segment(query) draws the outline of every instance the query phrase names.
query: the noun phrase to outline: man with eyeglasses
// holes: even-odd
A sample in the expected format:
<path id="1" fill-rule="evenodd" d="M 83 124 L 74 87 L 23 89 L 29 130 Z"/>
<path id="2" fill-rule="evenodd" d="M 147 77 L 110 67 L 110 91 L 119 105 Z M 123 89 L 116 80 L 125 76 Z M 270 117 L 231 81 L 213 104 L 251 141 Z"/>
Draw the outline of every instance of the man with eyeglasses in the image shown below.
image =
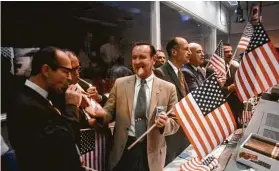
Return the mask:
<path id="1" fill-rule="evenodd" d="M 62 171 L 60 170 L 75 171 L 84 170 L 81 166 L 78 149 L 77 150 L 76 141 L 78 129 L 77 110 L 81 103 L 81 91 L 74 85 L 69 85 L 72 78 L 71 74 L 72 70 L 71 62 L 66 53 L 55 47 L 47 47 L 37 51 L 33 58 L 31 76 L 25 83 L 24 88 L 17 93 L 13 100 L 13 105 L 8 112 L 8 130 L 10 142 L 15 150 L 20 169 L 23 171 Z M 47 96 L 51 93 L 58 94 L 65 93 L 65 111 L 61 111 L 54 106 Z"/>

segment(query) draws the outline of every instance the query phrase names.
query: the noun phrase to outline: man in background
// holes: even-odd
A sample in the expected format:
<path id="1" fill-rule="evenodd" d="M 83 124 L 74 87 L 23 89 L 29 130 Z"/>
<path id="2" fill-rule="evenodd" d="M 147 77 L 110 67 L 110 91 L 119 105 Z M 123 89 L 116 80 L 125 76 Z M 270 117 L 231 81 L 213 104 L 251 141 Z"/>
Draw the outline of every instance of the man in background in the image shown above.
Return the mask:
<path id="1" fill-rule="evenodd" d="M 178 101 L 185 97 L 189 92 L 188 86 L 184 78 L 181 68 L 184 64 L 189 62 L 189 58 L 191 54 L 188 44 L 187 40 L 181 37 L 175 37 L 168 42 L 166 48 L 168 55 L 168 61 L 162 66 L 154 70 L 154 74 L 158 77 L 169 82 L 173 83 L 176 87 Z M 167 150 L 166 165 L 172 161 L 190 144 L 182 128 L 180 128 L 176 134 L 166 137 L 167 146 Z"/>
<path id="2" fill-rule="evenodd" d="M 227 100 L 230 107 L 232 111 L 236 122 L 238 121 L 238 118 L 240 118 L 242 114 L 242 112 L 244 108 L 242 101 L 241 103 L 240 101 L 236 94 L 236 91 L 234 81 L 235 74 L 238 68 L 238 66 L 233 63 L 232 64 L 232 59 L 233 55 L 232 46 L 229 44 L 224 44 L 224 58 L 226 67 L 227 77 L 226 82 L 223 88 L 224 93 L 228 96 Z M 240 127 L 239 123 L 238 126 L 239 127 Z"/>
<path id="3" fill-rule="evenodd" d="M 166 57 L 163 51 L 161 50 L 157 50 L 156 53 L 155 61 L 154 68 L 157 68 L 165 64 L 166 62 Z"/>
<path id="4" fill-rule="evenodd" d="M 109 42 L 101 46 L 100 51 L 100 53 L 101 57 L 107 66 L 107 68 L 110 68 L 113 64 L 121 55 L 118 45 L 114 36 L 110 36 L 109 38 Z"/>
<path id="5" fill-rule="evenodd" d="M 194 90 L 196 88 L 202 85 L 203 83 L 206 78 L 206 74 L 202 68 L 199 66 L 203 63 L 204 59 L 204 54 L 203 49 L 200 44 L 194 43 L 190 43 L 189 46 L 191 53 L 189 63 L 185 64 L 182 68 L 182 71 L 185 77 L 185 79 L 189 87 L 190 92 Z"/>

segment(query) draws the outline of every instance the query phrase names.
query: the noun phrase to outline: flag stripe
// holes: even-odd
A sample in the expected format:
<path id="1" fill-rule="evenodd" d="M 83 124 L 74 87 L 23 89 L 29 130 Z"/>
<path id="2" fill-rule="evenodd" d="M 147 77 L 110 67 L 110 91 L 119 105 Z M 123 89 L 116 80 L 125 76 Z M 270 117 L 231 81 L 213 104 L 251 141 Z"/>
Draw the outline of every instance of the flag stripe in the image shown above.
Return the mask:
<path id="1" fill-rule="evenodd" d="M 253 63 L 253 59 L 250 59 L 255 57 L 251 54 L 253 53 L 250 53 L 246 55 L 248 64 L 250 64 L 248 65 L 253 67 L 251 67 L 254 77 L 255 75 L 255 79 L 258 83 L 262 91 L 264 88 L 264 86 L 262 81 L 261 80 L 257 68 L 258 68 L 257 64 L 256 66 L 254 61 Z"/>
<path id="2" fill-rule="evenodd" d="M 231 134 L 237 127 L 237 125 L 235 119 L 234 121 L 234 117 L 233 114 L 229 106 L 228 102 L 224 103 L 224 106 L 222 106 L 223 110 L 227 112 L 224 113 L 230 115 L 225 117 L 227 118 L 231 118 L 229 120 L 231 127 L 230 125 L 231 129 Z"/>
<path id="3" fill-rule="evenodd" d="M 225 67 L 225 63 L 223 59 L 222 58 L 213 56 L 211 59 L 212 61 L 211 62 L 211 66 L 216 67 L 217 70 L 224 74 L 226 74 Z"/>
<path id="4" fill-rule="evenodd" d="M 220 129 L 216 129 L 219 127 L 218 124 L 212 114 L 210 115 L 206 115 L 208 116 L 205 118 L 209 118 L 209 119 L 213 126 L 215 131 L 217 132 L 219 143 L 220 141 L 219 145 L 223 140 L 222 141 L 223 138 L 221 137 L 223 137 L 221 132 Z"/>
<path id="5" fill-rule="evenodd" d="M 222 138 L 226 136 L 224 130 L 222 129 L 222 125 L 218 119 L 219 118 L 215 115 L 217 115 L 214 110 L 212 113 L 211 111 L 211 115 L 214 119 L 216 123 L 217 127 L 214 129 L 218 129 L 220 132 L 222 136 L 221 135 L 221 140 L 220 140 L 222 143 Z"/>
<path id="6" fill-rule="evenodd" d="M 193 146 L 198 156 L 204 156 L 205 154 L 204 150 L 199 151 L 201 150 L 198 149 L 202 149 L 202 145 L 201 145 L 199 140 L 198 137 L 190 125 L 190 124 L 193 125 L 193 124 L 189 118 L 187 118 L 187 114 L 188 115 L 181 102 L 184 101 L 186 99 L 184 98 L 183 97 L 182 101 L 178 103 L 175 108 L 175 112 L 179 118 L 178 121 L 182 127 L 187 136 L 187 137 Z"/>
<path id="7" fill-rule="evenodd" d="M 228 137 L 229 135 L 229 131 L 228 133 L 227 127 L 223 118 L 225 116 L 222 116 L 222 112 L 221 114 L 220 110 L 216 110 L 213 112 L 217 115 L 216 116 L 220 122 L 221 126 L 221 133 L 223 131 L 225 134 L 226 135 L 222 137 Z"/>
<path id="8" fill-rule="evenodd" d="M 268 55 L 269 53 L 269 56 L 273 59 L 271 60 L 275 62 L 276 60 L 278 65 L 279 61 L 279 55 L 275 49 L 272 43 L 270 42 L 268 43 L 264 45 L 263 45 L 267 52 L 269 51 Z"/>
<path id="9" fill-rule="evenodd" d="M 192 113 L 191 109 L 189 107 L 190 101 L 189 103 L 189 98 L 192 98 L 192 96 L 190 93 L 185 99 L 185 101 L 182 101 L 183 104 L 189 117 L 189 121 L 193 121 L 191 122 L 196 126 L 192 128 L 194 129 L 194 131 L 197 137 L 198 134 L 198 138 L 203 149 L 206 154 L 208 154 L 210 150 L 208 149 L 204 134 L 201 130 L 200 126 L 196 119 L 196 114 L 194 113 Z"/>
<path id="10" fill-rule="evenodd" d="M 197 105 L 197 104 L 193 102 L 195 100 L 190 98 L 192 96 L 189 96 L 190 101 L 188 101 L 189 106 L 191 111 L 196 115 L 196 118 L 200 127 L 201 127 L 202 131 L 205 135 L 205 144 L 208 144 L 209 142 L 210 147 L 207 149 L 210 151 L 214 149 L 214 147 L 217 145 L 216 143 L 216 140 L 210 138 L 214 138 L 213 134 L 210 130 L 208 125 L 207 124 L 201 111 Z M 215 141 L 215 143 L 214 143 L 211 141 Z M 208 143 L 206 142 L 207 140 L 208 142 Z M 215 144 L 216 144 L 216 145 L 213 145 Z"/>
<path id="11" fill-rule="evenodd" d="M 239 72 L 242 76 L 243 80 L 245 83 L 245 85 L 247 88 L 250 96 L 253 96 L 253 94 L 257 94 L 257 91 L 254 84 L 251 84 L 250 86 L 249 82 L 253 82 L 253 79 L 252 81 L 250 75 L 253 76 L 251 73 L 249 76 L 250 71 L 249 73 L 247 70 L 249 66 L 247 68 L 245 67 L 241 67 L 239 68 Z"/>
<path id="12" fill-rule="evenodd" d="M 267 77 L 264 76 L 268 74 L 265 67 L 264 66 L 261 59 L 264 58 L 259 51 L 259 48 L 258 48 L 253 51 L 252 52 L 252 53 L 254 56 L 256 60 L 255 60 L 257 63 L 262 74 L 264 80 L 265 78 L 266 82 L 265 88 L 267 89 L 272 84 L 270 79 L 271 78 Z"/>
<path id="13" fill-rule="evenodd" d="M 255 77 L 257 75 L 254 75 L 254 73 L 251 69 L 249 64 L 246 57 L 244 57 L 242 61 L 243 63 L 242 67 L 248 70 L 246 71 L 251 74 L 245 75 L 251 79 L 252 83 L 250 86 L 254 86 L 258 94 L 259 92 L 260 94 L 261 90 L 260 86 L 259 84 Z"/>
<path id="14" fill-rule="evenodd" d="M 241 74 L 240 68 L 241 69 L 240 67 L 239 70 L 238 74 L 240 74 L 241 79 L 239 80 L 241 85 L 242 85 L 243 92 L 244 92 L 246 96 L 250 93 L 248 91 L 246 85 L 248 85 L 246 80 L 242 79 L 245 77 Z"/>
<path id="15" fill-rule="evenodd" d="M 275 76 L 275 78 L 279 79 L 279 57 L 276 58 L 274 55 L 275 54 L 277 54 L 277 52 L 273 52 L 275 51 L 268 46 L 271 46 L 272 46 L 272 44 L 270 45 L 269 43 L 264 45 L 263 46 L 263 47 L 265 50 L 266 55 L 268 60 L 268 64 L 272 64 L 270 66 L 272 69 L 273 73 Z"/>
<path id="16" fill-rule="evenodd" d="M 218 138 L 218 133 L 217 133 L 215 128 L 213 127 L 212 123 L 209 118 L 210 117 L 205 117 L 205 119 L 210 128 L 209 128 L 213 133 L 214 139 L 215 139 L 217 144 L 220 144 L 221 143 L 219 137 Z"/>
<path id="17" fill-rule="evenodd" d="M 236 89 L 236 93 L 240 100 L 241 101 L 245 100 L 246 99 L 247 99 L 246 95 L 245 95 L 243 90 L 242 85 L 241 86 L 239 79 L 240 81 L 239 76 L 239 72 L 236 72 L 235 76 L 235 80 L 234 81 L 236 86 L 237 84 Z"/>
<path id="18" fill-rule="evenodd" d="M 263 47 L 260 47 L 254 50 L 257 52 L 257 53 L 259 57 L 258 59 L 260 59 L 263 66 L 269 77 L 267 77 L 269 85 L 269 87 L 270 87 L 275 84 L 276 84 L 276 80 L 273 73 L 272 72 L 269 65 L 267 63 L 266 59 L 268 59 L 270 58 L 265 55 L 262 55 L 266 52 L 265 51 Z"/>
<path id="19" fill-rule="evenodd" d="M 232 131 L 233 130 L 232 125 L 232 123 L 227 120 L 228 116 L 226 112 L 228 112 L 223 109 L 224 105 L 225 104 L 221 105 L 219 108 L 219 111 L 221 115 L 223 120 L 224 120 L 225 126 L 224 130 L 225 129 L 226 129 L 228 133 L 226 137 L 228 137 Z M 223 119 L 224 118 L 226 119 Z"/>

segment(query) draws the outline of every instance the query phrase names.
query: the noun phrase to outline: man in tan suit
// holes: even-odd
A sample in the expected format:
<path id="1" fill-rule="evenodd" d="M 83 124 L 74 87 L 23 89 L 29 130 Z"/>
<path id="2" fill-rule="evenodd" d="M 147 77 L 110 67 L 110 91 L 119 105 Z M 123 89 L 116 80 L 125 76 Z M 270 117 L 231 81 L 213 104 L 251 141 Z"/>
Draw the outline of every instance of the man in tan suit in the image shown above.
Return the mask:
<path id="1" fill-rule="evenodd" d="M 140 43 L 135 45 L 132 51 L 132 64 L 135 75 L 125 77 L 117 79 L 111 91 L 107 102 L 104 107 L 105 113 L 96 117 L 102 117 L 105 123 L 114 120 L 116 121 L 114 131 L 114 143 L 110 154 L 109 165 L 109 170 L 118 171 L 162 171 L 164 166 L 166 154 L 166 148 L 165 136 L 173 134 L 178 130 L 179 126 L 172 112 L 168 117 L 165 113 L 172 109 L 177 102 L 177 98 L 176 89 L 174 85 L 158 78 L 153 74 L 152 67 L 154 63 L 154 56 L 156 52 L 152 45 L 145 43 Z M 141 141 L 128 151 L 127 147 L 131 144 L 145 131 L 154 124 L 157 126 Z M 164 111 L 158 115 L 156 115 L 156 106 L 164 106 Z M 142 116 L 139 113 L 140 111 L 144 111 Z"/>

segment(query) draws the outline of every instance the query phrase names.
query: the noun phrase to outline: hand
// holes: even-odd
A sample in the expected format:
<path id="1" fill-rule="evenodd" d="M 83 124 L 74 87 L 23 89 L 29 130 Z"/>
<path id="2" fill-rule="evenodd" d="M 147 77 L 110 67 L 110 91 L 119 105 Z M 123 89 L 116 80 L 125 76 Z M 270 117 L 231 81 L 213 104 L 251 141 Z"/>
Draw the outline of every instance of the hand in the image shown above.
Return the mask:
<path id="1" fill-rule="evenodd" d="M 70 85 L 66 91 L 65 96 L 65 103 L 68 104 L 72 104 L 77 106 L 78 107 L 80 106 L 82 98 L 81 92 L 76 85 Z"/>
<path id="2" fill-rule="evenodd" d="M 99 117 L 100 118 L 104 116 L 105 112 L 106 111 L 102 108 L 93 109 L 93 107 L 89 106 L 90 107 L 86 107 L 85 110 L 90 116 L 95 118 Z"/>
<path id="3" fill-rule="evenodd" d="M 96 87 L 90 87 L 87 89 L 88 97 L 93 99 L 98 102 L 100 102 L 102 99 L 103 98 L 99 95 L 97 90 Z"/>
<path id="4" fill-rule="evenodd" d="M 219 85 L 221 88 L 224 87 L 224 86 L 226 82 L 226 78 L 222 77 L 218 78 L 217 77 L 217 81 Z"/>
<path id="5" fill-rule="evenodd" d="M 236 91 L 235 85 L 234 84 L 230 84 L 232 85 L 228 86 L 228 90 L 230 93 Z"/>
<path id="6" fill-rule="evenodd" d="M 169 119 L 166 113 L 164 112 L 162 112 L 156 117 L 155 122 L 155 123 L 158 128 L 163 128 L 169 121 Z"/>

